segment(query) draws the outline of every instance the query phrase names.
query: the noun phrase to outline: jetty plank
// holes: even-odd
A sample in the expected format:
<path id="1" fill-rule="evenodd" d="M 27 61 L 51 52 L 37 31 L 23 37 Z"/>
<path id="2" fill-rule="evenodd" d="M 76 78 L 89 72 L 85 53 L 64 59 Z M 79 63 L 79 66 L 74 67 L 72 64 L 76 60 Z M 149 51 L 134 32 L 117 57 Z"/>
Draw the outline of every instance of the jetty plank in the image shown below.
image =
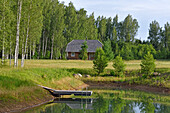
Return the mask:
<path id="1" fill-rule="evenodd" d="M 56 97 L 60 97 L 62 95 L 70 95 L 74 94 L 76 96 L 91 96 L 92 95 L 92 91 L 82 91 L 68 90 L 57 90 L 43 86 L 38 85 L 41 87 L 45 89 L 51 93 L 52 95 Z"/>

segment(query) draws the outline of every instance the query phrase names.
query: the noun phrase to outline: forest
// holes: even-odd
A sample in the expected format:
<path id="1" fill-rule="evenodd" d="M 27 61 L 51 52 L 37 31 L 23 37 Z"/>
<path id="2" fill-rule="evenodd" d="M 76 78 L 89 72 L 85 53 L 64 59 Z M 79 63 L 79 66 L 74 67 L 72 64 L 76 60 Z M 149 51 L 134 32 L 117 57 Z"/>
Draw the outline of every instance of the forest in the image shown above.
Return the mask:
<path id="1" fill-rule="evenodd" d="M 102 16 L 94 17 L 94 13 L 87 15 L 87 12 L 84 8 L 77 10 L 71 1 L 67 6 L 57 0 L 0 0 L 0 51 L 1 65 L 5 65 L 6 59 L 10 59 L 10 66 L 13 58 L 14 60 L 14 66 L 17 67 L 18 65 L 18 59 L 21 59 L 21 67 L 24 67 L 24 59 L 66 59 L 66 55 L 65 50 L 67 43 L 75 39 L 92 40 L 98 40 L 102 42 L 104 46 L 103 48 L 109 60 L 113 60 L 118 54 L 125 60 L 142 59 L 145 54 L 149 52 L 157 59 L 170 59 L 170 25 L 166 21 L 164 26 L 160 26 L 158 22 L 154 19 L 150 24 L 148 29 L 149 31 L 149 35 L 146 40 L 137 39 L 136 36 L 140 27 L 137 20 L 133 18 L 129 13 L 123 21 L 119 21 L 119 17 L 118 14 L 113 17 L 106 17 Z"/>

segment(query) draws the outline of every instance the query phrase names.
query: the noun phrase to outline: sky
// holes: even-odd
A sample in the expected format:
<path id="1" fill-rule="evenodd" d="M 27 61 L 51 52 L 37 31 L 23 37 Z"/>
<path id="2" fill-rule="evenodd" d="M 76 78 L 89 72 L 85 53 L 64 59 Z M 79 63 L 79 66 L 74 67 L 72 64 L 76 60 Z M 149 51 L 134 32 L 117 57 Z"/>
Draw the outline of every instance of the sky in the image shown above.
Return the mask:
<path id="1" fill-rule="evenodd" d="M 81 8 L 84 8 L 87 12 L 88 16 L 89 15 L 94 12 L 95 18 L 96 18 L 99 16 L 104 16 L 108 18 L 110 17 L 114 18 L 118 13 L 119 21 L 119 22 L 124 20 L 125 18 L 128 14 L 132 15 L 132 17 L 138 21 L 140 27 L 137 34 L 136 38 L 144 40 L 148 40 L 147 39 L 149 32 L 149 25 L 152 21 L 156 20 L 160 25 L 162 28 L 168 21 L 170 24 L 170 0 L 60 0 L 61 3 L 62 1 L 66 4 L 64 5 L 68 5 L 70 1 L 73 2 L 74 5 L 77 11 L 78 10 Z"/>

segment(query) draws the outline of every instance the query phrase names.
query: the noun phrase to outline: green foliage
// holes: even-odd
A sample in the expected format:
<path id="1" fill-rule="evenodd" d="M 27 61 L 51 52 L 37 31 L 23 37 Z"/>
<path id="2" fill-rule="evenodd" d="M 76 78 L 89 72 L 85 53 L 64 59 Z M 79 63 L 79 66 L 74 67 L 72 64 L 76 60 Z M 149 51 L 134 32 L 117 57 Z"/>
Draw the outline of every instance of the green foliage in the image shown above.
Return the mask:
<path id="1" fill-rule="evenodd" d="M 159 37 L 160 39 L 159 35 L 161 31 L 161 29 L 159 23 L 155 20 L 151 22 L 153 23 L 150 24 L 149 32 L 149 36 L 148 39 L 150 39 L 150 43 L 151 43 L 157 51 L 159 48 Z"/>
<path id="2" fill-rule="evenodd" d="M 118 56 L 114 59 L 113 64 L 113 66 L 115 70 L 116 75 L 122 76 L 125 74 L 123 74 L 125 70 L 125 68 L 126 64 L 125 66 L 123 59 L 122 61 L 122 57 Z"/>
<path id="3" fill-rule="evenodd" d="M 111 70 L 110 73 L 111 76 L 115 76 L 115 71 Z"/>
<path id="4" fill-rule="evenodd" d="M 120 52 L 120 56 L 121 55 L 123 59 L 127 60 L 131 60 L 134 59 L 132 51 L 131 52 L 132 49 L 130 45 L 131 44 L 125 44 L 122 48 Z"/>
<path id="5" fill-rule="evenodd" d="M 85 41 L 81 47 L 79 58 L 80 56 L 80 59 L 85 60 L 87 60 L 88 57 L 87 52 L 88 44 L 87 46 L 87 41 Z"/>
<path id="6" fill-rule="evenodd" d="M 140 66 L 141 64 L 141 72 L 146 74 L 149 75 L 150 75 L 154 72 L 155 68 L 155 61 L 152 54 L 151 55 L 149 51 L 144 57 L 143 61 L 142 59 Z"/>
<path id="7" fill-rule="evenodd" d="M 104 52 L 102 48 L 98 48 L 97 50 L 96 48 L 95 58 L 93 62 L 94 66 L 93 64 L 93 67 L 95 69 L 99 76 L 101 72 L 102 73 L 107 66 L 108 64 L 108 62 Z"/>
<path id="8" fill-rule="evenodd" d="M 104 51 L 106 55 L 106 56 L 109 61 L 114 59 L 114 55 L 112 50 L 111 43 L 110 39 L 108 39 L 108 40 L 104 42 Z"/>

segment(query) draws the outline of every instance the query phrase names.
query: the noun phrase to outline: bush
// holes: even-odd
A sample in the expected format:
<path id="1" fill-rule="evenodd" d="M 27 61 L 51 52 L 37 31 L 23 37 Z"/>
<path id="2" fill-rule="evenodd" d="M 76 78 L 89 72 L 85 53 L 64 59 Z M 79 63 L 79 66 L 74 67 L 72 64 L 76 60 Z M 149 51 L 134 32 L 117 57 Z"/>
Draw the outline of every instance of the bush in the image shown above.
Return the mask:
<path id="1" fill-rule="evenodd" d="M 114 71 L 112 69 L 110 72 L 111 77 L 112 76 L 116 76 Z"/>
<path id="2" fill-rule="evenodd" d="M 155 61 L 152 54 L 151 55 L 149 51 L 144 57 L 144 58 L 141 62 L 140 67 L 141 65 L 141 72 L 147 75 L 152 75 L 155 69 Z"/>
<path id="3" fill-rule="evenodd" d="M 123 63 L 125 62 L 121 59 L 123 58 L 119 56 L 121 55 L 117 56 L 113 62 L 113 66 L 115 69 L 116 74 L 120 76 L 121 76 L 125 75 L 123 74 L 125 70 L 125 66 L 127 66 Z"/>

